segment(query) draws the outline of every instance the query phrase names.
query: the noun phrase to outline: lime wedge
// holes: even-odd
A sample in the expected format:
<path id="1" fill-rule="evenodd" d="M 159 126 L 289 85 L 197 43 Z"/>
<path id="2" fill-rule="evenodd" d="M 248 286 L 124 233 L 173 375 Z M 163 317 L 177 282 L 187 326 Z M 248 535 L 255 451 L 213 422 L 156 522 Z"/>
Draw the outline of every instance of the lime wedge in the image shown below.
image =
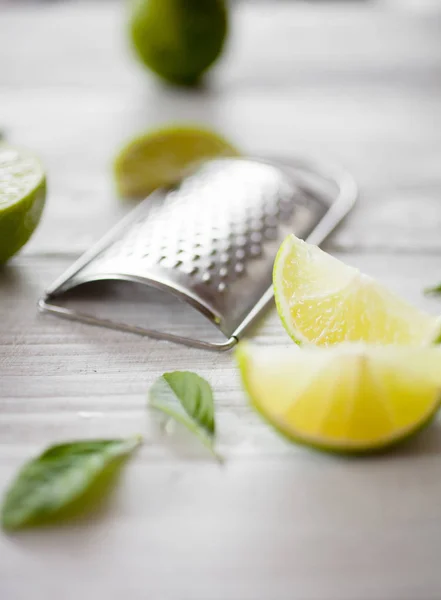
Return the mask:
<path id="1" fill-rule="evenodd" d="M 9 145 L 5 143 L 0 143 L 0 263 L 4 263 L 20 249 L 28 240 L 39 223 L 45 202 L 46 190 L 46 182 L 45 175 L 42 165 L 36 157 L 27 151 Z"/>
<path id="2" fill-rule="evenodd" d="M 312 343 L 318 345 L 327 345 L 348 341 L 361 341 L 388 344 L 424 344 L 435 340 L 438 336 L 440 327 L 439 320 L 412 306 L 382 286 L 373 279 L 346 265 L 318 248 L 290 235 L 282 244 L 276 257 L 273 274 L 274 292 L 278 311 L 285 328 L 296 343 Z"/>
<path id="3" fill-rule="evenodd" d="M 441 348 L 433 346 L 422 347 L 378 346 L 345 343 L 328 349 L 309 347 L 304 349 L 286 348 L 278 349 L 241 344 L 236 353 L 244 385 L 253 405 L 271 425 L 293 441 L 324 450 L 345 453 L 373 452 L 397 444 L 428 424 L 439 408 L 441 396 Z"/>
<path id="4" fill-rule="evenodd" d="M 206 159 L 225 156 L 238 156 L 238 151 L 222 137 L 211 131 L 189 126 L 181 126 L 162 129 L 137 137 L 128 143 L 115 158 L 114 169 L 118 192 L 121 196 L 143 198 L 157 188 L 175 183 L 188 168 Z"/>

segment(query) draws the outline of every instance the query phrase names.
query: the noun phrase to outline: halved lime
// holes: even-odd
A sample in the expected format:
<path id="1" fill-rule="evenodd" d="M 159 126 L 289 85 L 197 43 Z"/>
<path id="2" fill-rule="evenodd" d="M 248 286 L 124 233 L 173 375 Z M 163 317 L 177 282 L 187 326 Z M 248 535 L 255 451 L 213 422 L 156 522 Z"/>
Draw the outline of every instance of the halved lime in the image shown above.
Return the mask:
<path id="1" fill-rule="evenodd" d="M 286 348 L 278 349 L 241 344 L 236 352 L 244 385 L 252 403 L 267 421 L 291 440 L 320 449 L 345 453 L 371 452 L 395 445 L 420 429 L 430 421 L 440 407 L 441 393 L 441 348 L 434 346 L 421 347 L 379 346 L 346 343 L 329 348 Z"/>
<path id="2" fill-rule="evenodd" d="M 46 180 L 44 171 L 40 162 L 33 154 L 5 143 L 0 143 L 0 263 L 4 263 L 26 243 L 39 223 L 45 202 L 46 192 Z"/>
<path id="3" fill-rule="evenodd" d="M 227 156 L 238 156 L 239 152 L 227 141 L 216 133 L 202 128 L 190 126 L 178 126 L 160 129 L 137 137 L 128 143 L 117 156 L 114 163 L 114 170 L 118 192 L 121 196 L 143 198 L 157 188 L 174 184 L 189 167 L 206 159 Z"/>
<path id="4" fill-rule="evenodd" d="M 423 344 L 432 341 L 438 336 L 440 327 L 439 320 L 414 307 L 360 271 L 345 264 L 316 247 L 290 235 L 282 244 L 276 257 L 273 274 L 274 291 L 278 312 L 289 335 L 298 343 L 312 343 L 318 345 L 328 345 L 345 341 L 361 341 L 388 344 Z"/>

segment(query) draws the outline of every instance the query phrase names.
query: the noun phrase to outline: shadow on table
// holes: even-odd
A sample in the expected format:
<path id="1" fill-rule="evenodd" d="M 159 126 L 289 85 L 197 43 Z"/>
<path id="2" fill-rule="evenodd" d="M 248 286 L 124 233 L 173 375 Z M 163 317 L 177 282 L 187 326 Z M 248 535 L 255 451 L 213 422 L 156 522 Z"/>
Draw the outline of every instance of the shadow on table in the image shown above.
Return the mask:
<path id="1" fill-rule="evenodd" d="M 0 264 L 0 291 L 9 291 L 18 286 L 21 280 L 20 271 L 13 266 L 7 263 L 8 264 Z"/>
<path id="2" fill-rule="evenodd" d="M 432 424 L 425 428 L 420 432 L 416 434 L 403 444 L 392 450 L 391 456 L 404 457 L 408 457 L 422 455 L 439 454 L 441 455 L 441 420 L 435 420 Z"/>

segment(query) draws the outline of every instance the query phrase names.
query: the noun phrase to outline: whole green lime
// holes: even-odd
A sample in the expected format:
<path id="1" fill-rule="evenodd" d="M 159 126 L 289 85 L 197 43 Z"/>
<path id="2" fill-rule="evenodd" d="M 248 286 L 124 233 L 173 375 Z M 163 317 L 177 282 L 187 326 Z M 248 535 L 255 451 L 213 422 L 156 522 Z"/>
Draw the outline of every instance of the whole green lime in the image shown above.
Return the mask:
<path id="1" fill-rule="evenodd" d="M 211 66 L 221 53 L 227 35 L 228 15 L 225 0 L 132 0 L 130 20 L 130 34 L 135 49 L 142 62 L 155 73 L 171 83 L 181 85 L 192 85 L 197 83 L 203 73 Z"/>
<path id="2" fill-rule="evenodd" d="M 27 242 L 39 223 L 45 202 L 46 192 L 46 177 L 42 166 L 37 157 L 25 150 L 0 142 L 0 264 L 5 262 L 12 256 Z"/>

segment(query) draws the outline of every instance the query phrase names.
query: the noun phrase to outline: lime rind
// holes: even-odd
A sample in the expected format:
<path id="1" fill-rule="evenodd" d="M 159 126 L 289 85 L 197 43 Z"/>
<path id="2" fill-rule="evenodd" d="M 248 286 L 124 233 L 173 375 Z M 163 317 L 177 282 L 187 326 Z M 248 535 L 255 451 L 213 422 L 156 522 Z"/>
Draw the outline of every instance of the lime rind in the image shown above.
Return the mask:
<path id="1" fill-rule="evenodd" d="M 312 436 L 296 430 L 281 418 L 270 414 L 256 397 L 250 382 L 250 375 L 252 356 L 252 346 L 246 342 L 242 342 L 236 350 L 235 354 L 243 385 L 252 405 L 267 423 L 273 427 L 275 431 L 291 442 L 310 448 L 334 454 L 359 456 L 369 454 L 381 453 L 404 443 L 429 426 L 436 416 L 441 404 L 441 380 L 437 387 L 439 393 L 434 392 L 433 401 L 417 420 L 405 427 L 394 429 L 389 435 L 376 439 L 369 443 L 363 443 L 352 441 L 348 437 L 339 440 L 327 438 L 326 436 Z M 354 351 L 367 346 L 360 344 L 347 343 L 336 346 L 332 349 L 326 349 L 312 348 L 317 354 L 329 353 L 342 350 L 346 352 L 351 346 Z M 298 349 L 300 353 L 310 352 L 311 348 L 307 350 Z M 369 351 L 375 353 L 375 347 L 370 346 Z M 385 349 L 389 347 L 382 346 L 377 348 Z M 397 347 L 389 346 L 395 350 Z"/>
<path id="2" fill-rule="evenodd" d="M 42 164 L 36 156 L 28 151 L 5 143 L 0 143 L 0 263 L 4 263 L 25 245 L 38 225 L 43 211 L 46 195 L 46 178 Z"/>
<path id="3" fill-rule="evenodd" d="M 438 345 L 441 344 L 441 316 L 435 318 L 435 321 L 433 331 L 429 337 L 427 341 L 428 344 Z"/>
<path id="4" fill-rule="evenodd" d="M 282 323 L 287 333 L 295 343 L 300 345 L 309 343 L 305 337 L 293 327 L 288 324 L 289 306 L 287 301 L 283 293 L 279 293 L 278 274 L 280 265 L 283 263 L 291 248 L 291 236 L 288 236 L 281 245 L 275 259 L 273 270 L 273 285 L 276 308 Z"/>

